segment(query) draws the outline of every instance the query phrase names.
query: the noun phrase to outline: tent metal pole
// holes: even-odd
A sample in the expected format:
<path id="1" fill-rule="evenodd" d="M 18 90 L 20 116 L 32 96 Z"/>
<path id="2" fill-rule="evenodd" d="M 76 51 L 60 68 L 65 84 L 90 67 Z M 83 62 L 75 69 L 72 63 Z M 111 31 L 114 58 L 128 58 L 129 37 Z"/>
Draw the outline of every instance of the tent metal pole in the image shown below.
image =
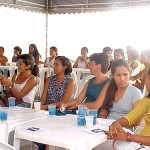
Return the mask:
<path id="1" fill-rule="evenodd" d="M 45 50 L 45 58 L 47 58 L 48 46 L 48 0 L 46 0 L 46 41 L 45 45 L 46 43 Z"/>

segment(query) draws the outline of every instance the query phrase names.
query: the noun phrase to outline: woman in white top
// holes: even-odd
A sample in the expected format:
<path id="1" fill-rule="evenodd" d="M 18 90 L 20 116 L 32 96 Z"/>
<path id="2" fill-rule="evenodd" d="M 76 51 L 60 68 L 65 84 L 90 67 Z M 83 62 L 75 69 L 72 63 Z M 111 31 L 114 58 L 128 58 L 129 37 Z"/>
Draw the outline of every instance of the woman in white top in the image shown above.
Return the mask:
<path id="1" fill-rule="evenodd" d="M 128 54 L 128 60 L 131 70 L 131 76 L 134 76 L 138 74 L 142 69 L 142 65 L 139 60 L 139 53 L 136 49 L 132 49 L 132 51 L 129 51 Z"/>
<path id="2" fill-rule="evenodd" d="M 55 58 L 58 54 L 58 51 L 56 47 L 55 46 L 51 46 L 53 47 L 50 47 L 50 57 L 47 57 L 45 60 L 44 66 L 46 67 L 50 66 L 48 67 L 54 67 Z"/>
<path id="3" fill-rule="evenodd" d="M 89 58 L 87 56 L 88 52 L 88 48 L 87 47 L 83 47 L 81 50 L 81 56 L 78 57 L 74 65 L 73 64 L 73 68 L 89 68 L 89 63 L 88 65 Z"/>
<path id="4" fill-rule="evenodd" d="M 19 74 L 13 76 L 12 80 L 9 79 L 5 77 L 1 76 L 1 77 L 0 81 L 2 85 L 6 87 L 6 96 L 4 100 L 3 101 L 6 106 L 8 105 L 8 101 L 7 98 L 10 97 L 15 97 L 16 99 L 16 105 L 21 104 L 21 106 L 31 107 L 29 106 L 34 98 L 34 94 L 36 87 L 37 83 L 35 75 L 36 77 L 38 74 L 38 67 L 35 63 L 33 56 L 29 54 L 23 54 L 18 57 L 18 70 Z"/>

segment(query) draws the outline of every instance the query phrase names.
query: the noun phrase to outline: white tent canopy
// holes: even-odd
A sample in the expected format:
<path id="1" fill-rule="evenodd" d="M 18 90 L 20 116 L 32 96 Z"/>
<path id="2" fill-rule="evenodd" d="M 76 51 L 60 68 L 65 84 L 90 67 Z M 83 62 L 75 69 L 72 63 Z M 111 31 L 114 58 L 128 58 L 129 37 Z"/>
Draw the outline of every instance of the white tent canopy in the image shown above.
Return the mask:
<path id="1" fill-rule="evenodd" d="M 28 10 L 44 12 L 45 12 L 47 9 L 50 14 L 55 13 L 74 13 L 79 12 L 77 13 L 86 12 L 97 11 L 110 10 L 112 9 L 136 6 L 150 5 L 150 1 L 148 0 L 0 0 L 0 5 L 4 5 L 6 6 L 24 9 Z"/>

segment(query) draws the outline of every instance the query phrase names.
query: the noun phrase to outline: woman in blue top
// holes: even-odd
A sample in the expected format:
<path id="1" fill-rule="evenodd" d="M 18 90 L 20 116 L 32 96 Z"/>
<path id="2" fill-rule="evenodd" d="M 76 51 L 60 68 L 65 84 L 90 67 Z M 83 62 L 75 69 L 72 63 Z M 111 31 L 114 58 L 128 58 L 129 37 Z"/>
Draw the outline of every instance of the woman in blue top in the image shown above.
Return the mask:
<path id="1" fill-rule="evenodd" d="M 80 104 L 84 102 L 85 105 L 89 108 L 94 109 L 98 109 L 100 110 L 101 105 L 99 105 L 98 105 L 95 103 L 101 92 L 103 88 L 109 80 L 109 78 L 106 73 L 107 73 L 109 64 L 109 62 L 107 54 L 103 53 L 95 53 L 91 55 L 89 59 L 90 59 L 89 65 L 90 67 L 91 74 L 95 76 L 95 77 L 91 79 L 87 82 L 79 96 L 75 99 L 64 104 L 62 104 L 63 106 L 64 107 L 68 109 L 74 109 Z M 102 101 L 101 101 L 101 104 L 104 102 Z"/>

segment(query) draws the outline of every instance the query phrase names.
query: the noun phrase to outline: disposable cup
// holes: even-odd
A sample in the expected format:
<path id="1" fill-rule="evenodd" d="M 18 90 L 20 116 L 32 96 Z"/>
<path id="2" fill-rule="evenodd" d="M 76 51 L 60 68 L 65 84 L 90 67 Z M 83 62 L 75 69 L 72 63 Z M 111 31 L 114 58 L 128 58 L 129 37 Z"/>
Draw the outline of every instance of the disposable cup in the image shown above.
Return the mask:
<path id="1" fill-rule="evenodd" d="M 93 126 L 93 120 L 94 116 L 85 116 L 86 126 L 88 128 L 92 128 Z"/>
<path id="2" fill-rule="evenodd" d="M 89 112 L 89 116 L 94 116 L 93 121 L 93 125 L 96 125 L 97 115 L 98 110 L 96 109 L 90 109 Z"/>
<path id="3" fill-rule="evenodd" d="M 40 111 L 41 107 L 41 102 L 34 102 L 34 110 L 36 111 Z"/>

